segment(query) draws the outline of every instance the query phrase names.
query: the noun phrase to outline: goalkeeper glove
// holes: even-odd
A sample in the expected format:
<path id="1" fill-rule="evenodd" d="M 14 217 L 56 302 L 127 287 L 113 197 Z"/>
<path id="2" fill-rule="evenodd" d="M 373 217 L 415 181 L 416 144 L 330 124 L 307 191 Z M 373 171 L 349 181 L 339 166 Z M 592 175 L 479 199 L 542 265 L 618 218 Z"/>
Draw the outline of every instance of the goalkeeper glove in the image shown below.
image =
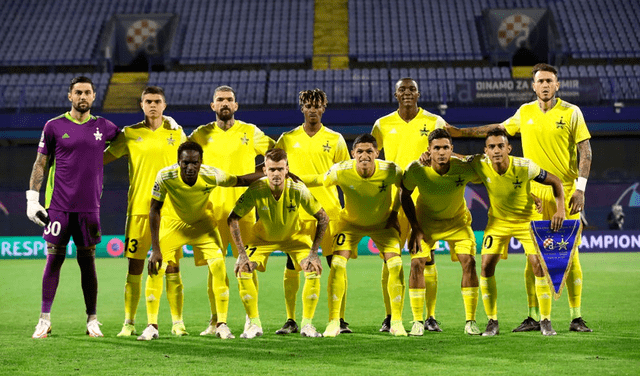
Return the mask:
<path id="1" fill-rule="evenodd" d="M 40 205 L 39 200 L 39 191 L 31 190 L 26 191 L 27 203 L 27 215 L 30 220 L 42 227 L 46 226 L 49 221 L 49 217 L 45 208 Z"/>

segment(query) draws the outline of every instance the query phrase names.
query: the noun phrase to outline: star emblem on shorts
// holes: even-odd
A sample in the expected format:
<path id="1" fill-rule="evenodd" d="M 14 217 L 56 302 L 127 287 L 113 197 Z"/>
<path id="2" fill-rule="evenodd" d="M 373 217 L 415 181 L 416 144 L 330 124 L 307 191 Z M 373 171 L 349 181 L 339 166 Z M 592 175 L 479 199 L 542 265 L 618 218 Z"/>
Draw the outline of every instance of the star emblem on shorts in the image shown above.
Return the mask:
<path id="1" fill-rule="evenodd" d="M 325 153 L 326 152 L 330 152 L 331 148 L 330 144 L 329 146 L 329 141 L 327 140 L 326 144 L 322 146 Z"/>
<path id="2" fill-rule="evenodd" d="M 426 123 L 423 127 L 424 128 L 420 130 L 420 135 L 423 136 L 427 136 L 429 135 L 429 131 L 426 127 Z"/>
<path id="3" fill-rule="evenodd" d="M 381 186 L 377 187 L 379 188 L 379 192 L 385 192 L 388 186 L 388 185 L 385 184 L 385 182 L 382 182 Z"/>
<path id="4" fill-rule="evenodd" d="M 172 134 L 167 139 L 168 145 L 169 145 L 173 146 L 175 142 L 175 139 L 173 139 Z"/>
<path id="5" fill-rule="evenodd" d="M 290 202 L 288 206 L 286 206 L 286 208 L 288 211 L 289 212 L 294 212 L 296 209 L 296 205 L 293 204 L 292 200 L 290 200 Z"/>
<path id="6" fill-rule="evenodd" d="M 244 133 L 244 136 L 240 139 L 243 145 L 248 145 L 249 140 L 246 135 L 246 133 Z"/>
<path id="7" fill-rule="evenodd" d="M 93 135 L 95 136 L 95 140 L 98 141 L 98 140 L 102 140 L 102 138 L 103 134 L 101 132 L 100 134 L 99 128 L 96 128 L 96 132 Z"/>
<path id="8" fill-rule="evenodd" d="M 516 179 L 512 184 L 514 185 L 514 189 L 516 189 L 521 188 L 522 182 L 520 181 L 519 180 L 517 176 L 516 175 Z"/>
<path id="9" fill-rule="evenodd" d="M 563 128 L 566 123 L 564 121 L 563 123 L 563 118 L 562 115 L 559 121 L 554 124 L 556 124 L 556 128 L 558 128 L 563 129 Z"/>
<path id="10" fill-rule="evenodd" d="M 460 175 L 459 175 L 457 180 L 455 181 L 456 185 L 456 187 L 462 186 L 464 182 L 464 181 L 461 177 Z"/>
<path id="11" fill-rule="evenodd" d="M 562 250 L 562 249 L 566 250 L 569 243 L 562 238 L 560 242 L 557 243 L 558 247 L 558 250 Z"/>

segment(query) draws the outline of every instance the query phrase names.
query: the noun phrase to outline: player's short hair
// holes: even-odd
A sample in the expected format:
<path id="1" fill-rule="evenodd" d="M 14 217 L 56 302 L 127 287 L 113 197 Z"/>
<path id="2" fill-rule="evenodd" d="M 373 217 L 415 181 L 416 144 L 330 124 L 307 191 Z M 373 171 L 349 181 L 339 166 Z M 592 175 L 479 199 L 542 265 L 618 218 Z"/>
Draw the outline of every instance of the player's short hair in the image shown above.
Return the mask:
<path id="1" fill-rule="evenodd" d="M 450 134 L 446 129 L 442 128 L 438 128 L 430 132 L 428 138 L 428 142 L 430 145 L 432 141 L 436 139 L 448 139 L 452 145 L 452 139 Z"/>
<path id="2" fill-rule="evenodd" d="M 493 136 L 503 136 L 507 141 L 507 143 L 509 143 L 509 139 L 508 134 L 505 130 L 497 127 L 487 132 L 487 138 Z"/>
<path id="3" fill-rule="evenodd" d="M 77 76 L 72 79 L 70 83 L 68 92 L 71 93 L 75 84 L 80 83 L 87 83 L 91 84 L 92 89 L 95 94 L 96 90 L 96 89 L 94 84 L 92 80 L 89 78 L 85 76 Z"/>
<path id="4" fill-rule="evenodd" d="M 238 100 L 237 99 L 236 93 L 234 89 L 230 86 L 226 85 L 223 85 L 219 86 L 215 89 L 213 94 L 213 98 L 215 98 L 216 94 L 221 91 L 226 92 L 231 92 L 233 93 L 234 101 Z"/>
<path id="5" fill-rule="evenodd" d="M 368 133 L 364 133 L 356 137 L 353 144 L 353 148 L 355 149 L 356 145 L 362 143 L 371 143 L 377 150 L 377 142 L 374 136 Z"/>
<path id="6" fill-rule="evenodd" d="M 558 79 L 558 73 L 557 69 L 553 66 L 545 63 L 540 63 L 535 65 L 532 69 L 532 78 L 535 79 L 536 72 L 543 71 L 549 72 L 553 73 Z"/>
<path id="7" fill-rule="evenodd" d="M 401 82 L 406 80 L 407 81 L 413 81 L 413 82 L 418 90 L 419 92 L 419 87 L 417 82 L 415 79 L 408 77 L 403 77 L 405 78 L 400 78 L 397 82 L 396 80 L 395 89 L 396 91 L 400 85 Z"/>
<path id="8" fill-rule="evenodd" d="M 299 92 L 299 104 L 301 108 L 308 102 L 312 104 L 319 104 L 325 107 L 328 103 L 327 96 L 325 92 L 318 88 L 311 90 L 304 90 Z"/>
<path id="9" fill-rule="evenodd" d="M 195 151 L 199 152 L 200 157 L 201 162 L 203 158 L 203 150 L 201 145 L 195 142 L 191 141 L 187 141 L 181 144 L 180 144 L 177 152 L 178 160 L 178 162 L 183 151 Z"/>
<path id="10" fill-rule="evenodd" d="M 147 86 L 144 90 L 141 95 L 141 103 L 145 95 L 150 94 L 154 94 L 161 95 L 164 101 L 166 102 L 165 94 L 163 89 L 161 87 L 157 86 Z"/>
<path id="11" fill-rule="evenodd" d="M 288 159 L 286 151 L 280 148 L 274 148 L 267 151 L 264 156 L 265 156 L 265 160 L 268 159 L 274 162 L 278 162 L 282 160 L 288 161 Z"/>

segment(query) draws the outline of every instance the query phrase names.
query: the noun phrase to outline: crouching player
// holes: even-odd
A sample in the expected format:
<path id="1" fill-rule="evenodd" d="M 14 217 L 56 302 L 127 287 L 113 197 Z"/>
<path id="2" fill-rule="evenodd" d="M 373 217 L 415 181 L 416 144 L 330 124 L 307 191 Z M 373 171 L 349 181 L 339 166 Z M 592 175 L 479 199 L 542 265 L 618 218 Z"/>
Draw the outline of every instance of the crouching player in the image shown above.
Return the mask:
<path id="1" fill-rule="evenodd" d="M 273 251 L 280 250 L 288 255 L 296 271 L 305 271 L 305 283 L 303 289 L 303 311 L 301 335 L 305 337 L 322 337 L 312 323 L 320 292 L 320 277 L 322 270 L 321 262 L 318 255 L 318 249 L 328 225 L 329 219 L 322 207 L 311 194 L 306 186 L 287 178 L 288 170 L 287 154 L 284 150 L 276 148 L 268 151 L 265 155 L 264 173 L 268 176 L 253 183 L 238 200 L 228 219 L 231 235 L 238 249 L 238 258 L 234 270 L 239 282 L 239 292 L 249 320 L 241 337 L 248 339 L 261 336 L 263 332 L 258 310 L 258 293 L 253 277 L 257 270 L 264 273 L 269 256 Z M 254 225 L 251 234 L 245 234 L 246 246 L 241 233 L 239 223 L 240 219 L 256 207 L 259 218 Z M 301 232 L 300 207 L 317 220 L 315 235 L 312 243 L 310 236 Z"/>
<path id="2" fill-rule="evenodd" d="M 248 185 L 260 175 L 255 174 L 245 175 L 236 177 L 210 166 L 202 165 L 203 151 L 199 144 L 187 141 L 178 147 L 178 163 L 159 170 L 153 189 L 149 218 L 151 234 L 152 252 L 148 264 L 148 276 L 145 292 L 147 308 L 148 325 L 137 340 L 150 340 L 158 337 L 158 313 L 164 275 L 179 273 L 179 263 L 183 245 L 192 245 L 194 253 L 194 260 L 197 266 L 207 265 L 213 276 L 212 289 L 216 292 L 217 322 L 216 335 L 223 339 L 234 338 L 226 323 L 228 309 L 229 291 L 220 235 L 213 219 L 213 206 L 209 199 L 212 190 L 219 186 L 227 187 Z M 172 333 L 179 336 L 188 334 L 182 320 L 173 323 Z M 167 197 L 174 209 L 161 217 L 161 210 Z M 181 316 L 183 305 L 183 296 L 179 293 L 177 312 Z"/>
<path id="3" fill-rule="evenodd" d="M 564 193 L 561 181 L 554 175 L 542 169 L 530 159 L 509 156 L 511 149 L 506 132 L 500 129 L 489 131 L 485 143 L 485 156 L 473 158 L 472 165 L 486 186 L 491 204 L 488 214 L 488 222 L 483 240 L 482 257 L 482 269 L 480 282 L 484 307 L 489 320 L 483 336 L 493 336 L 499 334 L 499 328 L 497 316 L 497 292 L 495 276 L 495 268 L 501 257 L 506 259 L 510 238 L 515 237 L 521 242 L 528 260 L 532 266 L 535 277 L 536 293 L 541 313 L 540 329 L 542 334 L 546 336 L 557 335 L 550 322 L 552 293 L 543 269 L 530 232 L 530 222 L 535 214 L 535 206 L 531 191 L 531 180 L 553 187 L 554 195 L 558 208 L 551 220 L 551 228 L 556 231 L 560 228 L 565 217 Z"/>

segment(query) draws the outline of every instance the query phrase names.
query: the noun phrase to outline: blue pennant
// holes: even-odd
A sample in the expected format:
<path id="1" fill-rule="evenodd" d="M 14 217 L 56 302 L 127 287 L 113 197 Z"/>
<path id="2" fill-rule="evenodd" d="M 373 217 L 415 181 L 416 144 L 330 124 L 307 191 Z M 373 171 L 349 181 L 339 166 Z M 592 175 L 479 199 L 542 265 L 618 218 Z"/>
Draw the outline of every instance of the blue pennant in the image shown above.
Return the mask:
<path id="1" fill-rule="evenodd" d="M 574 253 L 577 248 L 581 234 L 582 228 L 580 220 L 565 220 L 560 230 L 555 232 L 550 229 L 550 220 L 531 221 L 531 233 L 535 244 L 541 256 L 541 263 L 546 274 L 554 288 L 554 296 L 556 300 L 560 295 L 564 286 Z"/>

